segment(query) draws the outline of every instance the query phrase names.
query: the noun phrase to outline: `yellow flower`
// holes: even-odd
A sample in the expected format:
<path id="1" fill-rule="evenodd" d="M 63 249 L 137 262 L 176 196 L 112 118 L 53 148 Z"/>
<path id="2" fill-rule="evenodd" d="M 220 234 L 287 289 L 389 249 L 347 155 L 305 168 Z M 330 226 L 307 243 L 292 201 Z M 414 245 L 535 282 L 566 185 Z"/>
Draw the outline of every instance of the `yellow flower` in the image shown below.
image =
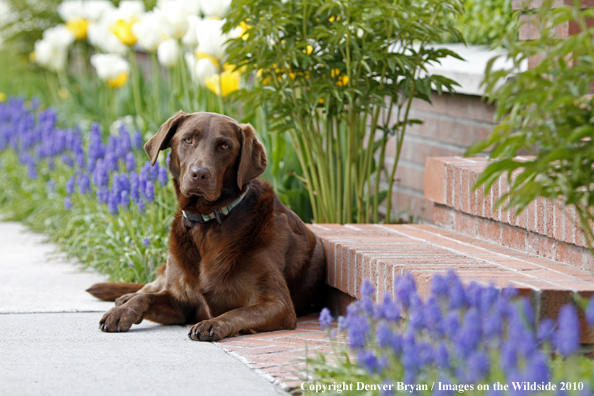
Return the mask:
<path id="1" fill-rule="evenodd" d="M 85 40 L 87 37 L 87 30 L 89 23 L 88 19 L 80 18 L 75 18 L 70 21 L 66 23 L 67 29 L 74 35 L 76 40 Z"/>
<path id="2" fill-rule="evenodd" d="M 246 32 L 250 29 L 251 29 L 251 26 L 244 21 L 242 21 L 238 26 L 241 30 L 240 36 L 241 36 L 243 41 L 245 41 L 248 39 L 249 35 L 250 34 Z"/>
<path id="3" fill-rule="evenodd" d="M 127 82 L 129 77 L 129 73 L 127 72 L 122 72 L 120 75 L 115 78 L 109 79 L 106 84 L 110 87 L 114 88 L 118 88 L 124 86 Z"/>
<path id="4" fill-rule="evenodd" d="M 219 63 L 216 59 L 211 56 L 207 55 L 205 52 L 196 50 L 195 53 L 197 61 L 203 59 L 203 58 L 207 58 L 211 60 L 214 64 L 218 66 L 219 64 Z"/>
<path id="5" fill-rule="evenodd" d="M 36 55 L 35 51 L 32 51 L 29 55 L 29 59 L 31 63 L 36 63 Z"/>
<path id="6" fill-rule="evenodd" d="M 309 45 L 307 45 L 306 49 L 302 51 L 308 55 L 311 55 L 313 52 L 313 46 Z"/>
<path id="7" fill-rule="evenodd" d="M 215 74 L 205 79 L 206 86 L 217 95 L 221 95 L 221 85 L 222 87 L 222 96 L 224 97 L 233 92 L 239 89 L 240 85 L 240 80 L 241 74 L 238 72 L 225 71 L 220 74 Z"/>
<path id="8" fill-rule="evenodd" d="M 340 76 L 340 72 L 339 69 L 332 69 L 331 72 L 331 77 L 334 78 L 338 78 L 338 80 L 336 83 L 336 85 L 341 86 L 345 86 L 348 84 L 349 78 L 348 76 Z"/>
<path id="9" fill-rule="evenodd" d="M 0 93 L 0 102 L 5 102 L 7 99 L 7 95 L 5 93 L 1 92 Z"/>
<path id="10" fill-rule="evenodd" d="M 133 34 L 131 28 L 134 24 L 138 22 L 138 18 L 134 17 L 126 21 L 122 19 L 118 19 L 109 29 L 113 34 L 117 36 L 120 41 L 124 44 L 130 46 L 136 43 L 137 39 Z"/>
<path id="11" fill-rule="evenodd" d="M 70 93 L 67 88 L 62 87 L 62 88 L 59 89 L 58 93 L 60 97 L 64 100 L 66 100 L 70 97 Z"/>

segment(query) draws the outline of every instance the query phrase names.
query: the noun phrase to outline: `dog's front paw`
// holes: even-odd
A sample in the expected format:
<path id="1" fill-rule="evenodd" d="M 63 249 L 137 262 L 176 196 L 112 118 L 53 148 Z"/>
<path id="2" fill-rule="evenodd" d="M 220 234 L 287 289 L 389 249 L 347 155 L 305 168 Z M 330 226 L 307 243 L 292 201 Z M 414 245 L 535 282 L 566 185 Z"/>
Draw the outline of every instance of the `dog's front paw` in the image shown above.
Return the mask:
<path id="1" fill-rule="evenodd" d="M 113 308 L 105 314 L 103 316 L 99 324 L 100 329 L 105 332 L 127 332 L 133 324 L 138 324 L 142 322 L 143 318 L 135 309 L 128 307 L 121 306 Z"/>
<path id="2" fill-rule="evenodd" d="M 217 341 L 225 337 L 230 334 L 229 327 L 227 324 L 220 320 L 213 319 L 211 320 L 205 320 L 198 323 L 192 326 L 188 335 L 192 340 L 201 341 Z"/>
<path id="3" fill-rule="evenodd" d="M 120 306 L 124 304 L 130 300 L 132 298 L 138 294 L 136 293 L 129 293 L 120 297 L 115 300 L 115 304 L 116 306 Z"/>

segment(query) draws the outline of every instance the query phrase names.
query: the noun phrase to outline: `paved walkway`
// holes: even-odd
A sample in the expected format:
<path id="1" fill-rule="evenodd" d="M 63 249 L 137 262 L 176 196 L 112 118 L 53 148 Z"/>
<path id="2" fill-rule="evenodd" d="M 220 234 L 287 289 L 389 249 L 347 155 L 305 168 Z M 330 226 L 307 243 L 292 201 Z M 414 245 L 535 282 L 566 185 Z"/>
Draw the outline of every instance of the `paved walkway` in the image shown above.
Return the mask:
<path id="1" fill-rule="evenodd" d="M 84 291 L 89 285 L 106 280 L 94 272 L 80 270 L 72 263 L 49 257 L 55 250 L 55 246 L 42 243 L 44 237 L 27 231 L 20 223 L 0 222 L 0 396 L 43 395 L 251 395 L 262 396 L 284 394 L 282 390 L 217 344 L 193 342 L 187 338 L 188 327 L 160 326 L 147 321 L 125 333 L 111 334 L 102 333 L 98 328 L 99 319 L 113 304 L 96 300 Z"/>

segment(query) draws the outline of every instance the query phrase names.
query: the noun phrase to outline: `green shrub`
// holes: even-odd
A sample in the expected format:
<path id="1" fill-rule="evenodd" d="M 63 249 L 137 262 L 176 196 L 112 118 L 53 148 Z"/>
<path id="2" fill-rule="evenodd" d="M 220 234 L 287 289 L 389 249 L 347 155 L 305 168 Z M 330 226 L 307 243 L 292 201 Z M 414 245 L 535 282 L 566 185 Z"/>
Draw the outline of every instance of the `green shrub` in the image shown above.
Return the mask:
<path id="1" fill-rule="evenodd" d="M 497 105 L 496 116 L 498 124 L 487 139 L 477 143 L 468 150 L 468 155 L 474 155 L 491 146 L 493 161 L 479 178 L 477 186 L 484 185 L 486 192 L 501 175 L 507 175 L 510 187 L 509 192 L 503 195 L 495 206 L 516 207 L 520 211 L 540 196 L 549 199 L 559 206 L 573 205 L 590 245 L 593 237 L 591 223 L 594 219 L 594 100 L 591 94 L 594 75 L 594 27 L 588 27 L 587 20 L 594 17 L 594 8 L 581 10 L 581 0 L 574 0 L 572 4 L 553 9 L 554 0 L 546 0 L 535 14 L 536 23 L 541 37 L 532 41 L 519 41 L 513 37 L 503 42 L 513 66 L 502 70 L 492 70 L 494 59 L 489 64 L 485 83 L 489 101 Z M 561 39 L 556 38 L 555 32 L 565 27 L 568 22 L 577 24 L 583 31 Z M 537 65 L 527 70 L 523 70 L 527 61 L 531 57 L 541 58 Z M 520 151 L 534 157 L 516 157 Z"/>
<path id="2" fill-rule="evenodd" d="M 518 16 L 512 9 L 511 4 L 511 0 L 464 0 L 464 12 L 454 20 L 454 25 L 462 34 L 467 44 L 484 45 L 490 45 L 499 41 L 511 33 L 517 32 L 518 26 Z M 451 36 L 445 36 L 443 41 L 448 42 L 458 42 L 459 40 Z"/>
<path id="3" fill-rule="evenodd" d="M 302 176 L 312 204 L 314 221 L 337 223 L 379 221 L 379 205 L 386 199 L 387 222 L 391 220 L 392 189 L 399 156 L 407 126 L 421 121 L 409 119 L 412 98 L 430 101 L 432 87 L 439 92 L 452 89 L 454 82 L 444 77 L 425 73 L 426 64 L 450 56 L 458 56 L 450 51 L 432 48 L 429 43 L 437 41 L 446 31 L 457 36 L 457 31 L 448 25 L 444 16 L 460 12 L 460 2 L 456 0 L 419 2 L 415 0 L 388 2 L 381 0 L 358 0 L 343 2 L 328 0 L 304 0 L 285 2 L 274 0 L 239 0 L 234 2 L 226 24 L 227 30 L 246 22 L 252 26 L 229 46 L 229 62 L 259 75 L 259 85 L 240 93 L 244 103 L 265 108 L 273 130 L 288 132 L 300 163 Z M 396 136 L 396 160 L 388 168 L 384 164 L 386 145 L 390 136 Z"/>

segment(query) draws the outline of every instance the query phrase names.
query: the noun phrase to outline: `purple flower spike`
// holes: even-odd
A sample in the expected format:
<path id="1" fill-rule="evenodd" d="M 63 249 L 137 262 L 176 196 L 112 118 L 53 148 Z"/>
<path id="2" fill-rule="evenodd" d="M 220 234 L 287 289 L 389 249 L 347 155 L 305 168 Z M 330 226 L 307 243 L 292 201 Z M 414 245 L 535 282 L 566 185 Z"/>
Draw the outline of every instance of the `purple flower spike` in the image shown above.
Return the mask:
<path id="1" fill-rule="evenodd" d="M 144 143 L 144 141 L 141 132 L 138 130 L 136 130 L 132 138 L 132 147 L 135 149 L 139 149 L 143 147 Z"/>
<path id="2" fill-rule="evenodd" d="M 414 279 L 412 274 L 408 273 L 400 277 L 395 281 L 396 301 L 399 302 L 405 309 L 410 307 L 412 295 L 416 293 L 416 288 Z"/>
<path id="3" fill-rule="evenodd" d="M 357 361 L 360 366 L 370 373 L 381 372 L 385 366 L 385 362 L 383 362 L 376 357 L 373 351 L 367 350 L 363 350 L 358 353 L 357 357 Z"/>
<path id="4" fill-rule="evenodd" d="M 97 201 L 102 204 L 106 204 L 108 203 L 109 195 L 109 191 L 107 188 L 103 188 L 98 190 L 97 191 Z"/>
<path id="5" fill-rule="evenodd" d="M 545 318 L 540 324 L 538 328 L 538 332 L 537 335 L 539 342 L 543 343 L 552 339 L 554 332 L 555 328 L 555 324 L 554 320 L 549 318 Z"/>
<path id="6" fill-rule="evenodd" d="M 108 208 L 109 212 L 113 215 L 116 215 L 118 212 L 118 205 L 120 201 L 121 197 L 116 194 L 110 192 L 109 196 L 107 204 L 108 204 Z"/>
<path id="7" fill-rule="evenodd" d="M 164 187 L 168 182 L 168 177 L 167 170 L 165 167 L 161 167 L 159 168 L 158 179 L 159 181 L 161 186 Z"/>
<path id="8" fill-rule="evenodd" d="M 556 334 L 555 332 L 554 341 L 555 345 L 559 352 L 565 356 L 568 356 L 576 352 L 580 346 L 580 327 L 576 309 L 573 305 L 567 304 L 561 308 L 558 319 L 558 328 Z"/>
<path id="9" fill-rule="evenodd" d="M 87 174 L 83 174 L 80 178 L 79 185 L 79 193 L 85 195 L 83 194 L 88 194 L 92 192 L 91 186 L 90 183 L 90 179 L 88 175 Z"/>
<path id="10" fill-rule="evenodd" d="M 347 337 L 348 343 L 350 348 L 355 349 L 362 349 L 365 345 L 366 339 L 369 332 L 369 324 L 367 320 L 363 315 L 358 314 L 356 315 L 350 315 L 348 319 L 348 324 Z"/>
<path id="11" fill-rule="evenodd" d="M 142 213 L 144 213 L 146 209 L 146 207 L 144 201 L 140 200 L 137 203 L 138 210 Z"/>
<path id="12" fill-rule="evenodd" d="M 66 196 L 64 200 L 64 208 L 68 211 L 70 211 L 71 210 L 73 205 L 70 197 Z"/>
<path id="13" fill-rule="evenodd" d="M 128 172 L 132 172 L 136 170 L 136 162 L 135 157 L 133 152 L 128 152 L 126 155 L 126 167 L 128 171 Z"/>
<path id="14" fill-rule="evenodd" d="M 431 278 L 430 288 L 431 294 L 437 297 L 446 298 L 448 295 L 448 286 L 446 281 L 443 276 L 437 274 Z"/>
<path id="15" fill-rule="evenodd" d="M 148 247 L 150 244 L 150 240 L 147 238 L 146 237 L 143 241 L 143 245 L 144 247 Z"/>
<path id="16" fill-rule="evenodd" d="M 324 329 L 328 329 L 330 326 L 333 320 L 333 318 L 328 308 L 327 309 L 326 307 L 321 310 L 319 319 L 321 327 Z"/>
<path id="17" fill-rule="evenodd" d="M 66 191 L 68 195 L 70 195 L 74 193 L 75 187 L 75 179 L 74 177 L 70 177 L 66 183 Z"/>
<path id="18" fill-rule="evenodd" d="M 31 179 L 36 179 L 38 174 L 37 173 L 36 166 L 33 164 L 28 164 L 27 167 L 27 176 Z"/>
<path id="19" fill-rule="evenodd" d="M 469 358 L 467 363 L 466 382 L 477 382 L 487 376 L 490 370 L 490 362 L 487 356 L 482 352 L 475 352 Z"/>
<path id="20" fill-rule="evenodd" d="M 129 206 L 130 202 L 129 194 L 128 191 L 124 190 L 125 191 L 121 191 L 120 196 L 120 206 L 125 210 L 127 210 Z"/>
<path id="21" fill-rule="evenodd" d="M 148 182 L 146 185 L 145 196 L 147 203 L 151 203 L 154 201 L 155 195 L 154 186 L 152 182 Z"/>

